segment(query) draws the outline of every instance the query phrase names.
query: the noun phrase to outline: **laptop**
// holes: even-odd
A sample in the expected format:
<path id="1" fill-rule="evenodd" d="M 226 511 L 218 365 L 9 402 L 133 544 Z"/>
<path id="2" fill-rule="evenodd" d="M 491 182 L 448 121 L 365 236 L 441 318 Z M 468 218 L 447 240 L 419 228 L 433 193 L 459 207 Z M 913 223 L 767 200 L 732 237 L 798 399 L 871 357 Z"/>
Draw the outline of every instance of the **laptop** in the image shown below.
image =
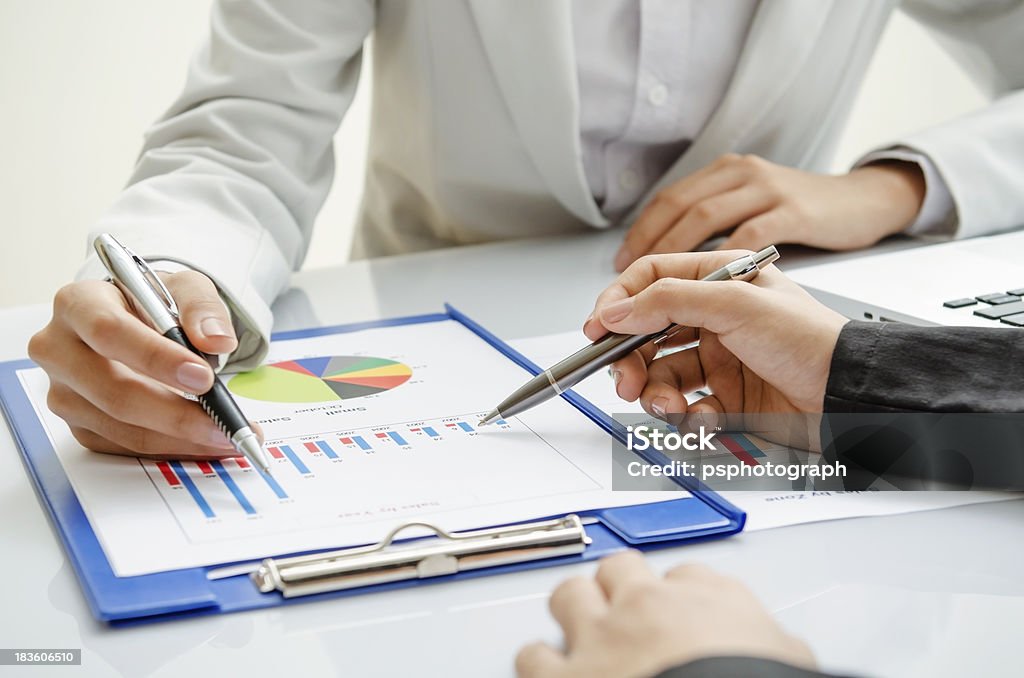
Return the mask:
<path id="1" fill-rule="evenodd" d="M 897 321 L 926 325 L 994 327 L 1010 329 L 1024 327 L 1024 231 L 930 245 L 785 270 L 789 276 L 822 302 L 850 318 L 880 321 Z"/>

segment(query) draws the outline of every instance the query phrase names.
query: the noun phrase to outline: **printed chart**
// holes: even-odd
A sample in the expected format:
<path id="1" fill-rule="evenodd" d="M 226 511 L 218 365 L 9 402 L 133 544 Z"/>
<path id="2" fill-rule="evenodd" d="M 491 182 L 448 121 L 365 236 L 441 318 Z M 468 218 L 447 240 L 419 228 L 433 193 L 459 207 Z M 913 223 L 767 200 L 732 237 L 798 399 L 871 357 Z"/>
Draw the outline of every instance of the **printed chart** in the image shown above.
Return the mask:
<path id="1" fill-rule="evenodd" d="M 408 365 L 391 359 L 362 356 L 323 356 L 268 364 L 253 371 L 235 376 L 227 382 L 228 389 L 239 396 L 259 401 L 281 403 L 310 403 L 352 399 L 387 391 L 403 384 L 412 377 L 413 371 Z"/>
<path id="2" fill-rule="evenodd" d="M 481 503 L 501 503 L 501 493 L 492 491 L 487 498 L 476 496 L 465 478 L 479 479 L 481 488 L 494 473 L 500 473 L 508 454 L 521 449 L 524 439 L 538 440 L 536 434 L 519 422 L 500 420 L 477 432 L 475 423 L 483 413 L 463 416 L 408 422 L 268 441 L 265 447 L 272 471 L 268 476 L 240 458 L 221 461 L 139 461 L 191 542 L 203 542 L 233 535 L 305 529 L 342 524 L 348 521 L 393 520 L 400 515 L 429 508 L 442 511 Z M 596 484 L 560 456 L 549 456 L 534 469 L 545 472 L 543 478 L 525 477 L 516 480 L 517 493 L 543 495 L 568 486 L 587 491 Z M 357 490 L 368 477 L 388 474 L 391 487 L 371 501 Z M 465 472 L 456 482 L 437 473 L 434 468 L 448 468 L 456 462 Z"/>

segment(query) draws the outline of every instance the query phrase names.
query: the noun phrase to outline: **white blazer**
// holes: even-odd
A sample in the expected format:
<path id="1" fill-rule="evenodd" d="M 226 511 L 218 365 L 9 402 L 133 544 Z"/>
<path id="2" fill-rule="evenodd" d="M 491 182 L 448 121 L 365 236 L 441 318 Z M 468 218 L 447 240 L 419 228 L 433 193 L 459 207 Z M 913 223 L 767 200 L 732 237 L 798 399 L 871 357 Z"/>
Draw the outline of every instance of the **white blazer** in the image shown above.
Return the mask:
<path id="1" fill-rule="evenodd" d="M 304 259 L 315 217 L 331 184 L 334 162 L 331 139 L 355 93 L 364 41 L 373 34 L 372 122 L 364 194 L 353 255 L 379 256 L 451 245 L 609 227 L 590 194 L 581 163 L 576 76 L 568 0 L 220 0 L 215 3 L 209 36 L 192 62 L 185 91 L 162 120 L 152 126 L 129 186 L 95 227 L 118 234 L 144 256 L 184 261 L 214 278 L 245 330 L 236 359 L 250 365 L 261 357 L 272 319 L 269 306 Z M 893 0 L 761 0 L 726 95 L 699 136 L 657 184 L 654 191 L 728 152 L 753 153 L 785 165 L 824 172 L 881 34 L 897 3 Z M 959 237 L 1024 225 L 1024 2 L 1018 0 L 916 0 L 903 8 L 934 29 L 997 98 L 988 108 L 895 142 L 928 156 L 944 178 L 956 204 Z M 82 275 L 95 275 L 101 268 L 92 260 Z"/>

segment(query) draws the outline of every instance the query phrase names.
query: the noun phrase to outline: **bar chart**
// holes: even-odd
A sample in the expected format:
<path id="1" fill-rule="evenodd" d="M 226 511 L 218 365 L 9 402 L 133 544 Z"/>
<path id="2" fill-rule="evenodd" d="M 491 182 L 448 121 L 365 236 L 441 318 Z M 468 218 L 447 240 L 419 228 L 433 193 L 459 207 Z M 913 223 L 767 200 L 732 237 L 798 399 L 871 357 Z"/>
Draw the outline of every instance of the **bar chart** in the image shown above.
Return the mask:
<path id="1" fill-rule="evenodd" d="M 271 465 L 270 475 L 255 468 L 242 457 L 218 461 L 139 461 L 189 537 L 202 540 L 218 533 L 217 526 L 231 526 L 232 534 L 251 531 L 264 533 L 276 523 L 280 529 L 293 529 L 295 525 L 330 522 L 331 516 L 350 515 L 337 500 L 343 489 L 367 474 L 388 474 L 405 481 L 426 477 L 416 471 L 436 459 L 463 456 L 471 464 L 493 454 L 492 448 L 503 434 L 536 436 L 523 424 L 500 420 L 479 432 L 475 425 L 483 413 L 407 422 L 268 441 L 264 446 Z M 310 522 L 311 514 L 322 519 Z"/>

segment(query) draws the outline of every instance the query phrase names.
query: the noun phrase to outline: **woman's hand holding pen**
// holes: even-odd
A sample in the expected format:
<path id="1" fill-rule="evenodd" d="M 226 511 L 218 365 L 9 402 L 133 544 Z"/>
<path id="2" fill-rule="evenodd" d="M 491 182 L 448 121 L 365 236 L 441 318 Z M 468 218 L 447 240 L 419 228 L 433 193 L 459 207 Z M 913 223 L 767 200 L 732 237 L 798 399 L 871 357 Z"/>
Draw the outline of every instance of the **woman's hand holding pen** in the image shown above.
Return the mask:
<path id="1" fill-rule="evenodd" d="M 53 319 L 30 342 L 28 355 L 46 371 L 51 382 L 47 401 L 51 410 L 66 421 L 80 444 L 95 451 L 153 457 L 202 458 L 238 456 L 227 439 L 200 407 L 170 389 L 201 394 L 210 389 L 214 378 L 213 369 L 195 354 L 165 338 L 142 321 L 116 286 L 102 281 L 82 281 L 67 285 L 55 297 Z M 194 346 L 210 354 L 224 354 L 236 349 L 236 340 L 227 311 L 211 281 L 200 273 L 188 271 L 161 275 L 180 308 L 182 325 Z"/>
<path id="2" fill-rule="evenodd" d="M 741 256 L 741 250 L 648 256 L 637 260 L 599 298 L 583 330 L 592 341 L 610 331 L 632 334 L 648 334 L 674 323 L 687 327 L 673 338 L 670 345 L 680 345 L 700 339 L 699 347 L 657 358 L 655 346 L 649 345 L 614 364 L 611 368 L 619 396 L 631 402 L 639 398 L 646 411 L 662 419 L 671 414 L 701 414 L 701 422 L 712 426 L 720 414 L 805 413 L 821 412 L 832 354 L 845 318 L 823 306 L 771 265 L 752 282 L 702 282 L 699 278 Z M 704 388 L 713 393 L 688 406 L 685 395 Z"/>

